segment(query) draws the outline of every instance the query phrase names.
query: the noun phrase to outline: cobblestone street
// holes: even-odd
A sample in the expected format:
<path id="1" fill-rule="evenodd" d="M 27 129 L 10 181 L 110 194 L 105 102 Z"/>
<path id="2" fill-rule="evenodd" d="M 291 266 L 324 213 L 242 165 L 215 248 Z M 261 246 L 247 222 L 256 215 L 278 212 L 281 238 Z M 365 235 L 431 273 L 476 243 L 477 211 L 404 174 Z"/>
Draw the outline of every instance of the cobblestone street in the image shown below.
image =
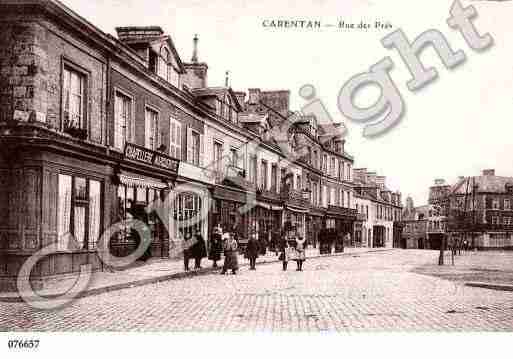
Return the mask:
<path id="1" fill-rule="evenodd" d="M 436 262 L 438 253 L 430 251 L 394 251 L 360 254 L 350 256 L 312 259 L 305 262 L 305 272 L 295 272 L 295 263 L 289 263 L 289 271 L 283 272 L 279 263 L 258 266 L 255 273 L 244 267 L 237 276 L 214 274 L 132 288 L 79 299 L 70 306 L 57 311 L 39 311 L 20 303 L 0 303 L 0 330 L 5 331 L 343 331 L 501 331 L 513 329 L 513 293 L 465 287 L 461 284 L 410 272 L 415 266 Z"/>

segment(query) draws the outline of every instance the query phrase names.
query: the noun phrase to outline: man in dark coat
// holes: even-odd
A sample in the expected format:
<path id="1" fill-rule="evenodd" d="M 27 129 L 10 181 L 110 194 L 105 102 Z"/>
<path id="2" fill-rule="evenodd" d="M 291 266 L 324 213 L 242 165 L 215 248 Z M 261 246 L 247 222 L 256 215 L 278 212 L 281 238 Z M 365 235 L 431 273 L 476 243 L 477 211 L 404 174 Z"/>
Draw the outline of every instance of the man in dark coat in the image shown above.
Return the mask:
<path id="1" fill-rule="evenodd" d="M 250 262 L 250 270 L 256 270 L 256 259 L 258 258 L 259 250 L 259 243 L 256 237 L 257 237 L 256 232 L 255 232 L 250 235 L 250 236 L 248 243 L 247 242 L 246 255 Z"/>
<path id="2" fill-rule="evenodd" d="M 210 241 L 209 259 L 213 261 L 213 267 L 216 268 L 218 267 L 217 263 L 221 258 L 221 254 L 223 249 L 222 244 L 222 228 L 218 226 L 219 227 L 215 227 Z"/>
<path id="3" fill-rule="evenodd" d="M 201 269 L 201 260 L 207 256 L 205 240 L 203 238 L 199 229 L 197 229 L 195 234 L 195 238 L 196 240 L 192 248 L 192 256 L 194 257 L 195 261 L 195 269 Z"/>
<path id="4" fill-rule="evenodd" d="M 186 272 L 189 271 L 189 262 L 191 257 L 193 257 L 192 252 L 193 243 L 192 234 L 190 230 L 186 228 L 183 234 L 184 238 L 183 247 L 184 269 Z"/>

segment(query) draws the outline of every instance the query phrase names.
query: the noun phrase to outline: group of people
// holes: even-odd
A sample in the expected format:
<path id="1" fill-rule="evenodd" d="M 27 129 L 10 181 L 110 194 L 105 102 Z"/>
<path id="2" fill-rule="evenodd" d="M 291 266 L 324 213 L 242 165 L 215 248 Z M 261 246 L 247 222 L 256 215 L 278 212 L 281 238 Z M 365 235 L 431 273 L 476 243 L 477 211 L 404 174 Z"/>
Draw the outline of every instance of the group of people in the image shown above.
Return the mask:
<path id="1" fill-rule="evenodd" d="M 229 270 L 235 275 L 239 268 L 238 258 L 239 248 L 239 244 L 233 233 L 223 231 L 219 225 L 214 228 L 212 236 L 209 244 L 208 259 L 212 261 L 214 268 L 218 268 L 218 264 L 224 252 L 224 263 L 220 274 L 226 274 Z M 286 272 L 289 261 L 296 261 L 297 265 L 297 271 L 303 271 L 303 264 L 306 259 L 305 248 L 306 250 L 306 240 L 302 238 L 295 232 L 288 232 L 282 234 L 281 239 L 278 245 L 279 260 L 282 261 L 283 269 Z M 185 271 L 189 271 L 189 263 L 191 258 L 194 258 L 195 269 L 201 269 L 201 262 L 203 258 L 207 257 L 207 245 L 200 231 L 196 229 L 193 242 L 191 233 L 184 236 L 185 241 L 184 252 L 184 267 Z M 256 261 L 261 253 L 261 246 L 258 240 L 258 236 L 256 231 L 251 231 L 244 254 L 249 261 L 251 271 L 256 270 Z"/>

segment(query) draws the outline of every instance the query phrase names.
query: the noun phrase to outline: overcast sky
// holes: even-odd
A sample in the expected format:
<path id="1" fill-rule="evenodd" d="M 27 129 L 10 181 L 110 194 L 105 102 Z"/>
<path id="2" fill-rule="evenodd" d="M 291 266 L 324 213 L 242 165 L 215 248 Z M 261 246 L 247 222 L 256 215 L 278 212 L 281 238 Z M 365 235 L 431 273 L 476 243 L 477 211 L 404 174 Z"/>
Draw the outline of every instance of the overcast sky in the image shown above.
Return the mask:
<path id="1" fill-rule="evenodd" d="M 64 3 L 104 31 L 115 35 L 115 26 L 140 25 L 161 25 L 172 37 L 183 61 L 190 61 L 193 35 L 198 32 L 200 38 L 199 59 L 209 64 L 209 86 L 224 85 L 224 71 L 231 70 L 231 86 L 237 90 L 258 87 L 264 89 L 290 89 L 292 93 L 292 108 L 297 109 L 306 103 L 297 95 L 300 86 L 309 83 L 314 84 L 319 95 L 337 121 L 345 121 L 348 127 L 347 149 L 356 159 L 355 167 L 365 167 L 386 176 L 389 188 L 412 196 L 417 206 L 427 201 L 428 188 L 436 178 L 444 178 L 451 182 L 459 175 L 477 175 L 483 168 L 495 168 L 498 175 L 513 176 L 513 127 L 512 123 L 513 47 L 512 34 L 513 2 L 490 2 L 462 1 L 463 5 L 473 4 L 480 15 L 474 24 L 481 33 L 489 32 L 495 40 L 495 46 L 483 53 L 476 53 L 469 49 L 460 34 L 446 25 L 452 0 L 412 1 L 386 0 L 308 0 L 304 1 L 280 0 L 247 1 L 243 0 L 63 0 Z M 394 30 L 341 31 L 335 28 L 319 30 L 283 29 L 269 29 L 261 25 L 265 20 L 304 19 L 336 24 L 339 19 L 349 23 L 388 21 L 396 28 L 402 28 L 411 41 L 423 31 L 434 28 L 444 33 L 455 51 L 461 48 L 467 56 L 467 62 L 453 70 L 446 70 L 430 48 L 421 56 L 425 64 L 437 67 L 440 78 L 415 94 L 408 92 L 406 82 L 410 76 L 397 53 L 383 47 L 379 40 Z M 342 86 L 353 75 L 366 70 L 385 56 L 390 56 L 396 65 L 391 74 L 407 106 L 407 111 L 399 125 L 385 135 L 376 139 L 362 138 L 362 125 L 345 120 L 337 107 L 337 97 Z M 377 93 L 367 90 L 368 100 Z"/>

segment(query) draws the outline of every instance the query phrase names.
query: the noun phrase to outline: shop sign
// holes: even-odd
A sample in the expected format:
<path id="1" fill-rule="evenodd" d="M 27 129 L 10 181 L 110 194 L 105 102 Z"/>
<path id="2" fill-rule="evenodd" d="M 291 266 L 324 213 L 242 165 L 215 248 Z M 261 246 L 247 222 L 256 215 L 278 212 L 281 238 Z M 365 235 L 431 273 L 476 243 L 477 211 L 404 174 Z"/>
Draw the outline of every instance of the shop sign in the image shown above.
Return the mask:
<path id="1" fill-rule="evenodd" d="M 124 153 L 126 158 L 135 161 L 151 165 L 168 170 L 175 172 L 178 172 L 179 164 L 179 160 L 173 158 L 166 155 L 165 154 L 150 150 L 140 146 L 131 143 L 127 143 L 125 147 Z"/>

